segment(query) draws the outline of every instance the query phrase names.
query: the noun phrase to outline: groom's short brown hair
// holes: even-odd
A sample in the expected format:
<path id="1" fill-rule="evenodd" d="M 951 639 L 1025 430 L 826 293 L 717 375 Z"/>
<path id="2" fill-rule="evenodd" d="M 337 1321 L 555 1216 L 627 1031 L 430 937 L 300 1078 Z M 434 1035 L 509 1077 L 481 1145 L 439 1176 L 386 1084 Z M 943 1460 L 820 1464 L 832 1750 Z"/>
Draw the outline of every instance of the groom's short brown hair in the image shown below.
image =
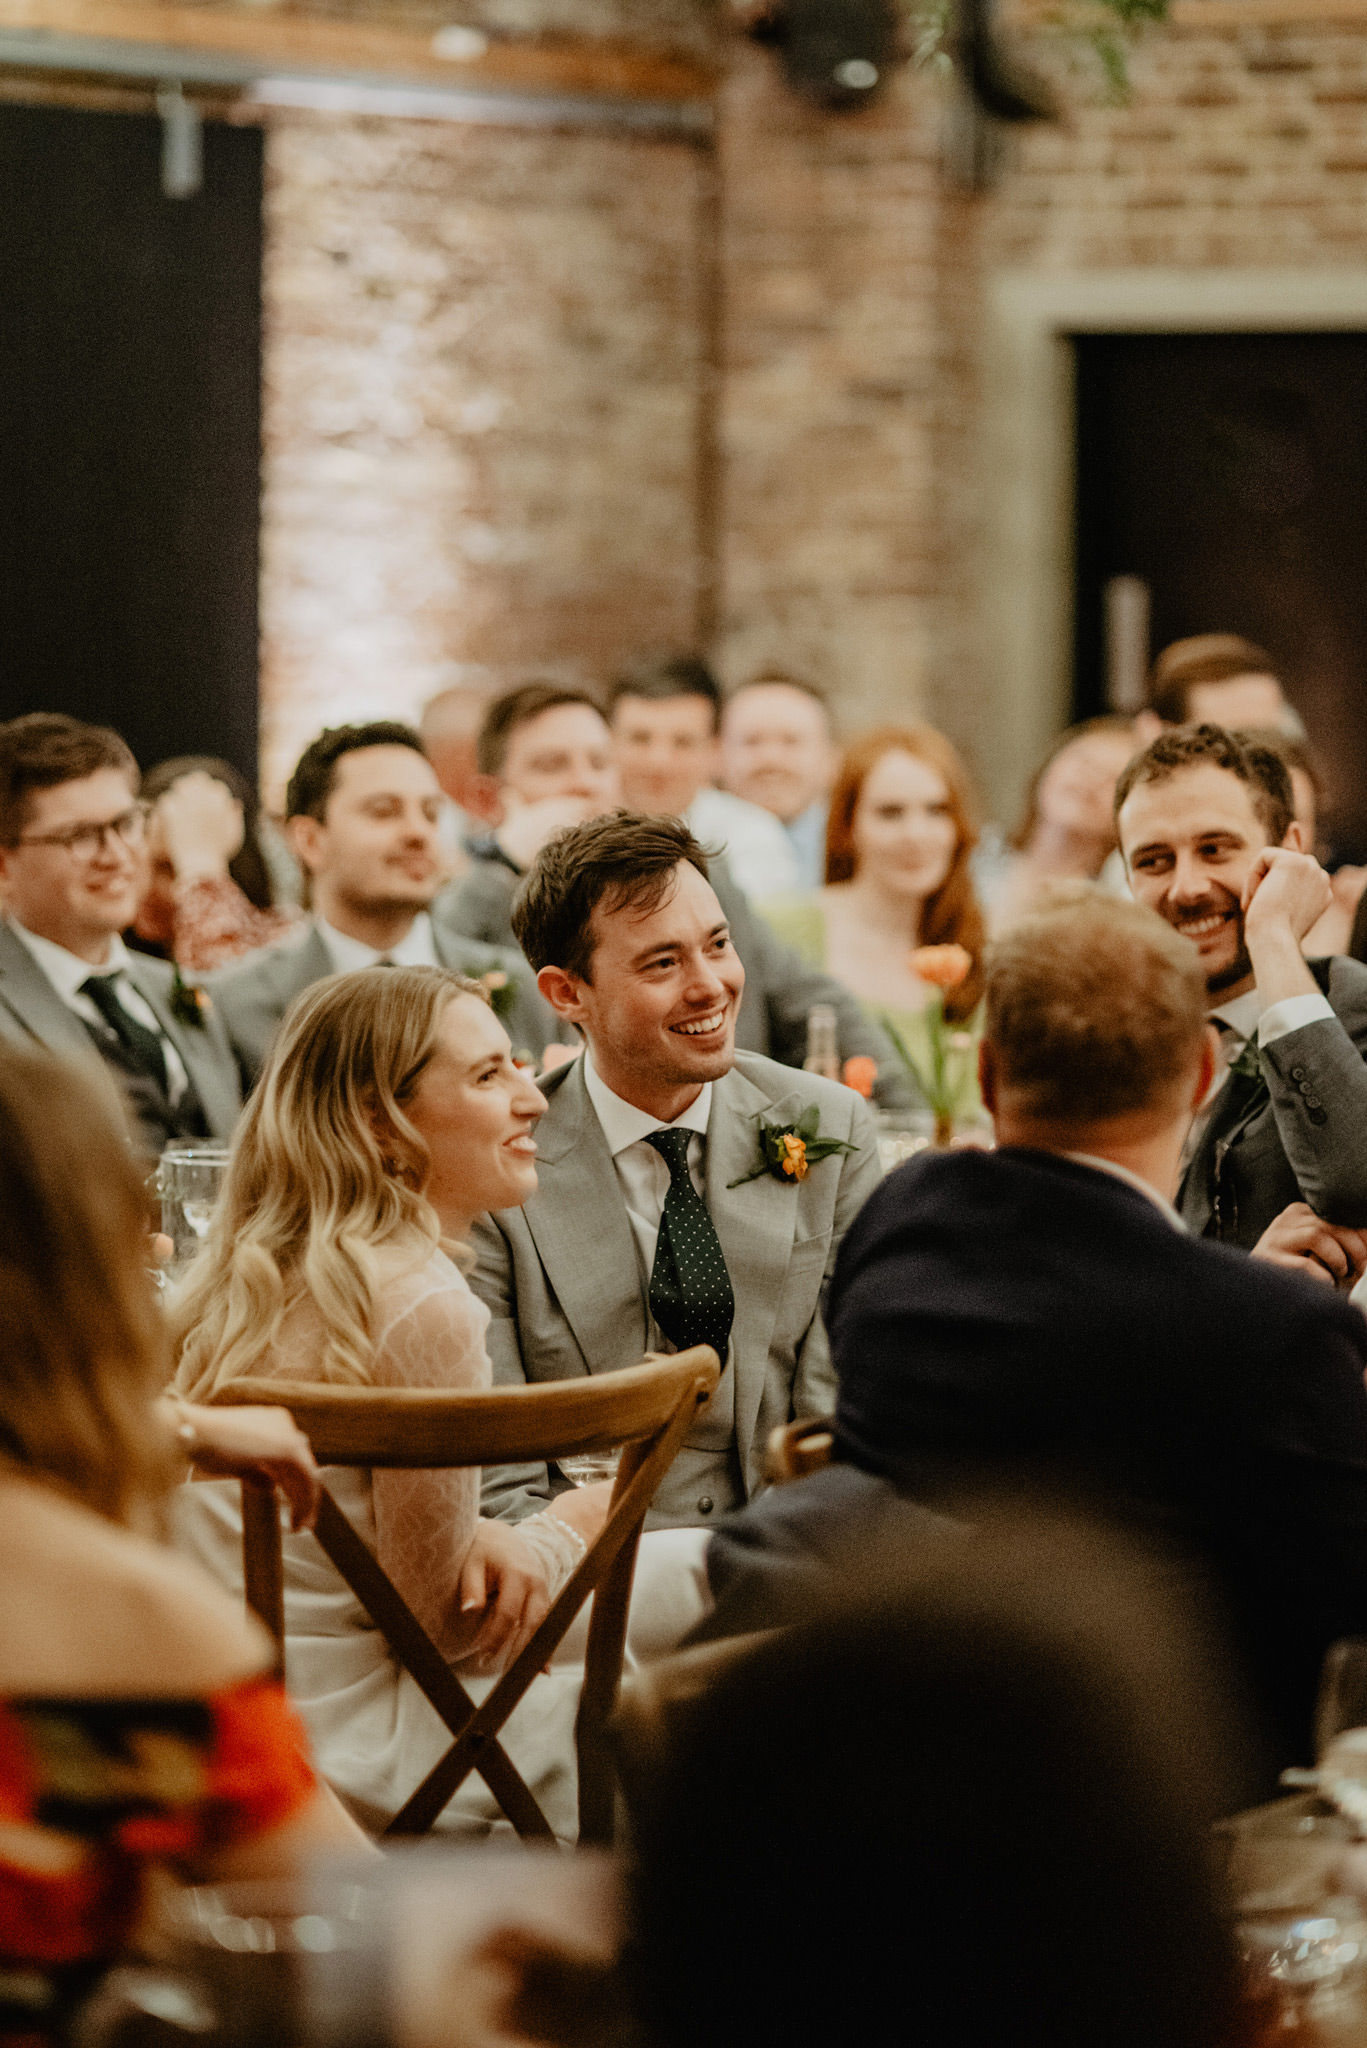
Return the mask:
<path id="1" fill-rule="evenodd" d="M 1196 948 L 1152 910 L 1094 888 L 1072 887 L 1013 925 L 989 946 L 985 970 L 985 1037 L 994 1048 L 1000 1080 L 1023 1100 L 1032 1116 L 1069 1127 L 1154 1108 L 1186 1079 L 1199 1058 L 1209 1000 Z"/>
<path id="2" fill-rule="evenodd" d="M 540 850 L 512 905 L 511 920 L 519 946 L 535 972 L 552 965 L 590 983 L 594 938 L 591 919 L 598 908 L 611 912 L 626 907 L 650 912 L 665 898 L 671 876 L 681 863 L 691 864 L 707 879 L 709 856 L 681 819 L 618 810 L 558 833 Z"/>

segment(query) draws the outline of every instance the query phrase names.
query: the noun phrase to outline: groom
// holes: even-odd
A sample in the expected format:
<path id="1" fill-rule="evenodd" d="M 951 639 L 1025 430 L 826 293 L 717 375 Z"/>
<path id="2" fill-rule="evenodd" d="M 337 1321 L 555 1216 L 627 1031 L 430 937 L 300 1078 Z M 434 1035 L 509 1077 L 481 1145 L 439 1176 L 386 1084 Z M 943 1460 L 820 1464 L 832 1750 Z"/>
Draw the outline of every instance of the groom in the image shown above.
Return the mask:
<path id="1" fill-rule="evenodd" d="M 616 812 L 560 833 L 542 849 L 514 906 L 514 930 L 547 1002 L 583 1035 L 587 1051 L 543 1083 L 550 1105 L 537 1130 L 539 1192 L 521 1209 L 498 1213 L 476 1225 L 474 1288 L 492 1311 L 488 1340 L 496 1384 L 552 1380 L 629 1366 L 647 1351 L 710 1343 L 723 1359 L 723 1379 L 656 1495 L 652 1526 L 705 1525 L 760 1490 L 768 1433 L 796 1415 L 825 1413 L 834 1398 L 827 1343 L 818 1308 L 842 1233 L 880 1178 L 872 1116 L 854 1091 L 734 1049 L 735 1022 L 745 979 L 699 845 L 681 820 Z M 565 1484 L 559 1473 L 525 1465 L 486 1472 L 485 1511 L 518 1520 Z M 766 1164 L 760 1124 L 790 1132 L 804 1114 L 813 1157 Z"/>

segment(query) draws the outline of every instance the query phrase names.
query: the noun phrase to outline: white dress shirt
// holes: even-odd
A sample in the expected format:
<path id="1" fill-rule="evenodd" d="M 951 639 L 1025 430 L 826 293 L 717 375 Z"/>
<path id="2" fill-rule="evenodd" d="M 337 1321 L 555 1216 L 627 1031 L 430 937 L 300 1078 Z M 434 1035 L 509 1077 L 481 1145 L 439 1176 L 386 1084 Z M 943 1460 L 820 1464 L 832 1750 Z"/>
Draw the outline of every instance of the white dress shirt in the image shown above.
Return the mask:
<path id="1" fill-rule="evenodd" d="M 731 793 L 707 786 L 698 793 L 684 817 L 691 831 L 705 847 L 722 851 L 735 883 L 748 895 L 757 899 L 788 894 L 802 887 L 798 855 L 782 824 L 772 813 Z"/>
<path id="2" fill-rule="evenodd" d="M 12 932 L 23 944 L 62 1002 L 83 1020 L 106 1032 L 109 1026 L 93 1001 L 79 992 L 83 983 L 92 976 L 116 978 L 115 994 L 125 1010 L 159 1039 L 166 1065 L 169 1102 L 176 1104 L 188 1087 L 188 1078 L 181 1058 L 153 1010 L 127 973 L 129 954 L 120 936 L 112 934 L 105 963 L 95 966 L 52 941 L 28 930 L 11 917 L 7 921 Z"/>
<path id="3" fill-rule="evenodd" d="M 373 966 L 384 960 L 402 966 L 440 966 L 430 917 L 425 910 L 417 915 L 402 941 L 387 949 L 374 948 L 338 930 L 322 918 L 316 918 L 316 926 L 336 973 L 347 972 Z"/>
<path id="4" fill-rule="evenodd" d="M 712 1085 L 705 1082 L 692 1105 L 668 1125 L 622 1099 L 606 1085 L 597 1071 L 590 1052 L 584 1055 L 584 1083 L 608 1145 L 640 1259 L 646 1292 L 654 1265 L 663 1208 L 671 1181 L 667 1161 L 646 1140 L 649 1134 L 662 1129 L 684 1129 L 690 1133 L 687 1154 L 690 1176 L 700 1197 L 705 1193 L 702 1169 L 705 1137 L 711 1108 Z M 650 1318 L 653 1349 L 668 1351 L 676 1349 Z"/>

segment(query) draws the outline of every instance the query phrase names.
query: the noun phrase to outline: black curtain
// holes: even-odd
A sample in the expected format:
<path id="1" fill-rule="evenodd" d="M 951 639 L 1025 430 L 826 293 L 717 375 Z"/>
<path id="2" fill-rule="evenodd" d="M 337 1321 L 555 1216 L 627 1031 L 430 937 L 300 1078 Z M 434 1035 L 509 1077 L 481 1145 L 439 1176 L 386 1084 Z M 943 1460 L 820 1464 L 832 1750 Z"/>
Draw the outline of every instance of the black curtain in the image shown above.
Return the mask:
<path id="1" fill-rule="evenodd" d="M 161 123 L 150 117 L 42 107 L 0 106 L 0 716 L 52 709 L 118 727 L 145 768 L 174 752 L 215 752 L 256 780 L 261 323 L 262 139 L 258 128 L 205 124 L 203 190 L 187 200 L 164 197 L 160 181 Z"/>

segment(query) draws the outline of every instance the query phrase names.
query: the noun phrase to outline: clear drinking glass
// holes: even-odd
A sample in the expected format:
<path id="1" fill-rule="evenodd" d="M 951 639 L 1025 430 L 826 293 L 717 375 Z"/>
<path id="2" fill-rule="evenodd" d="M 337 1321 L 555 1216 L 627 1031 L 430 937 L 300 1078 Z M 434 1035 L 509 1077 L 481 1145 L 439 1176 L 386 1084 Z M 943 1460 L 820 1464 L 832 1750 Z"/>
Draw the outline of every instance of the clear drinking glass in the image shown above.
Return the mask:
<path id="1" fill-rule="evenodd" d="M 1257 2005 L 1272 2000 L 1281 2026 L 1292 2028 L 1358 2010 L 1367 1982 L 1367 1908 L 1357 1889 L 1355 1830 L 1345 1816 L 1315 1811 L 1312 1801 L 1282 1801 L 1225 1824 L 1217 1833 L 1225 1840 L 1229 1896 L 1249 1988 Z"/>
<path id="2" fill-rule="evenodd" d="M 157 1188 L 161 1201 L 162 1230 L 174 1243 L 174 1263 L 177 1267 L 193 1257 L 207 1230 L 220 1192 L 229 1157 L 228 1148 L 218 1144 L 194 1142 L 175 1142 L 164 1148 L 158 1169 Z"/>
<path id="3" fill-rule="evenodd" d="M 605 1480 L 615 1480 L 620 1454 L 620 1448 L 603 1451 L 590 1451 L 561 1457 L 556 1461 L 564 1475 L 577 1486 L 586 1486 Z"/>
<path id="4" fill-rule="evenodd" d="M 1367 1835 L 1367 1638 L 1344 1638 L 1332 1644 L 1326 1655 L 1316 1706 L 1315 1731 L 1318 1785 L 1322 1795 L 1355 1823 L 1361 1835 Z"/>
<path id="5" fill-rule="evenodd" d="M 192 1888 L 168 1895 L 146 1940 L 156 1960 L 111 1971 L 77 2018 L 72 2031 L 73 2048 L 129 2048 L 150 2042 L 173 2044 L 181 2037 L 196 2048 L 379 2048 L 393 2039 L 389 2013 L 388 1927 L 374 1873 L 365 1868 L 355 1875 L 318 1869 L 295 1880 L 249 1882 Z"/>

